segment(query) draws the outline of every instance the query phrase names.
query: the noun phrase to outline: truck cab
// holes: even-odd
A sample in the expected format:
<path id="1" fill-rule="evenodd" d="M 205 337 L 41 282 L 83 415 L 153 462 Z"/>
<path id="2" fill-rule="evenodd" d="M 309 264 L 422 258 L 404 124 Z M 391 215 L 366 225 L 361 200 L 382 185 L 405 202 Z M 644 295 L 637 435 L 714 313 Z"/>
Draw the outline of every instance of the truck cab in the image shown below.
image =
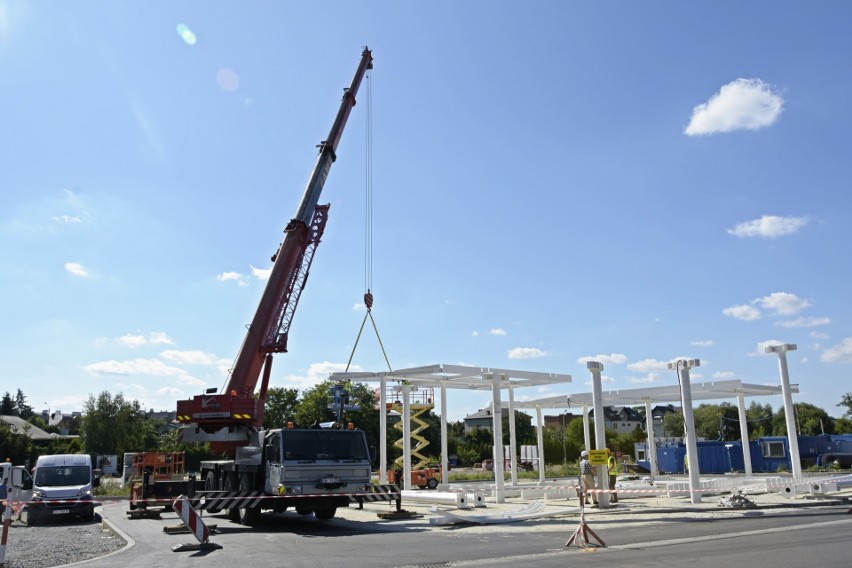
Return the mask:
<path id="1" fill-rule="evenodd" d="M 77 516 L 86 521 L 92 521 L 94 514 L 93 488 L 99 486 L 99 479 L 93 475 L 91 456 L 82 454 L 60 454 L 54 455 L 40 456 L 37 461 L 32 476 L 22 467 L 13 468 L 12 477 L 12 486 L 22 492 L 31 492 L 31 498 L 25 504 L 21 513 L 22 517 L 28 524 L 32 524 L 39 519 Z"/>

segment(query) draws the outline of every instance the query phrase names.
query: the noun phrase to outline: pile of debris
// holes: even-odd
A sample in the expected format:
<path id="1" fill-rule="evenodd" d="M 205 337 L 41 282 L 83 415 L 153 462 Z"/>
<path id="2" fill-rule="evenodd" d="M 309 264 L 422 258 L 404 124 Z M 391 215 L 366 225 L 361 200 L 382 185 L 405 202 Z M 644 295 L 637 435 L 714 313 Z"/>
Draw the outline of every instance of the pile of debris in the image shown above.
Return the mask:
<path id="1" fill-rule="evenodd" d="M 737 492 L 726 497 L 722 497 L 720 500 L 719 507 L 731 508 L 752 509 L 757 508 L 757 505 L 743 494 L 741 490 L 737 490 Z"/>

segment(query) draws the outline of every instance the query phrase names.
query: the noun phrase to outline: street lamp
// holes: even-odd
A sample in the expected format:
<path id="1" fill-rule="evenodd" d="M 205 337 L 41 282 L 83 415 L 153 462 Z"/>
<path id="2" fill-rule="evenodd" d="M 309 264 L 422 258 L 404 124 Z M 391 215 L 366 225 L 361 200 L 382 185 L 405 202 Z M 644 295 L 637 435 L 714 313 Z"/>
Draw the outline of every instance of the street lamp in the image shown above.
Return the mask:
<path id="1" fill-rule="evenodd" d="M 779 367 L 781 378 L 783 399 L 784 397 L 785 418 L 793 477 L 795 482 L 800 481 L 802 477 L 801 464 L 795 424 L 795 410 L 793 406 L 787 364 L 786 353 L 797 349 L 797 344 L 780 344 L 780 345 L 765 346 L 765 353 L 777 353 L 779 360 Z"/>

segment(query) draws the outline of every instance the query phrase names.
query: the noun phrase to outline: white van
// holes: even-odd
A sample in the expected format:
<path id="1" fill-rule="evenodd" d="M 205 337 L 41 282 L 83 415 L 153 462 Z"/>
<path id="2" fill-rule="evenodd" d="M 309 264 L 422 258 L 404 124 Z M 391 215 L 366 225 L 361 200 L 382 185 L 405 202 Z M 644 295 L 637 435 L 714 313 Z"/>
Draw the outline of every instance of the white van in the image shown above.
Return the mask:
<path id="1" fill-rule="evenodd" d="M 12 483 L 14 487 L 24 490 L 32 489 L 32 498 L 26 503 L 24 511 L 28 525 L 39 518 L 69 516 L 78 516 L 87 521 L 91 521 L 94 515 L 93 488 L 99 485 L 99 479 L 93 476 L 91 456 L 83 454 L 61 454 L 57 455 L 39 456 L 31 478 L 23 468 L 14 468 Z"/>

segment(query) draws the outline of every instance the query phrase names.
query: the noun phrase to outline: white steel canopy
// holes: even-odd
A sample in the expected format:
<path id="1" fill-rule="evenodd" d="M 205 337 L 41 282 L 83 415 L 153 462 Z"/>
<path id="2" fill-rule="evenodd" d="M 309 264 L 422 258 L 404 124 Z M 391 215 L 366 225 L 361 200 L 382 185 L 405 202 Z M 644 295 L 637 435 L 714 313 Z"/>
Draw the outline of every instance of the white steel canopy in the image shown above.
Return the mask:
<path id="1" fill-rule="evenodd" d="M 572 382 L 572 375 L 564 374 L 445 364 L 435 364 L 426 366 L 378 372 L 338 373 L 330 374 L 330 380 L 380 381 L 380 408 L 386 408 L 386 381 L 399 382 L 403 401 L 403 427 L 404 489 L 411 489 L 411 459 L 409 393 L 412 388 L 423 387 L 439 387 L 441 395 L 441 441 L 442 471 L 449 471 L 448 460 L 446 389 L 487 390 L 492 391 L 492 404 L 494 408 L 502 408 L 500 390 L 507 387 L 509 398 L 509 416 L 512 482 L 516 483 L 517 468 L 515 446 L 514 389 L 519 388 Z M 498 503 L 504 501 L 504 481 L 502 475 L 496 475 L 497 468 L 503 464 L 502 426 L 501 413 L 492 412 L 493 421 L 495 484 L 495 495 Z M 384 480 L 387 465 L 386 448 L 386 412 L 380 412 L 380 476 Z"/>
<path id="2" fill-rule="evenodd" d="M 743 383 L 739 380 L 720 381 L 691 384 L 692 399 L 704 400 L 734 398 L 741 394 L 745 396 L 765 396 L 782 394 L 781 386 L 760 385 Z M 605 405 L 623 405 L 680 401 L 681 393 L 679 385 L 605 391 L 602 398 Z M 587 393 L 569 395 L 569 403 L 577 405 L 592 405 L 592 393 Z M 798 385 L 792 385 L 792 391 L 798 393 Z"/>

